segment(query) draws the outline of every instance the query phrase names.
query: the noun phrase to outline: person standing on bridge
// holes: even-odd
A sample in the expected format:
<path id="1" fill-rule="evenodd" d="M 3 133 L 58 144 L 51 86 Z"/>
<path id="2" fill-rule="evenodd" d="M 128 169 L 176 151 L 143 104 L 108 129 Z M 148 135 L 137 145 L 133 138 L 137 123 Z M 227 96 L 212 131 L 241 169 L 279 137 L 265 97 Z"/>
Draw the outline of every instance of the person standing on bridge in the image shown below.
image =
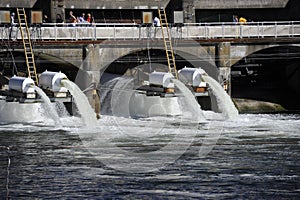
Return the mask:
<path id="1" fill-rule="evenodd" d="M 160 27 L 161 26 L 160 21 L 161 20 L 157 17 L 156 16 L 153 20 L 153 26 L 155 27 L 154 32 L 154 38 L 156 38 L 156 34 L 158 30 L 157 31 L 156 27 Z"/>
<path id="2" fill-rule="evenodd" d="M 87 23 L 85 16 L 85 13 L 81 13 L 83 14 L 78 18 L 78 22 L 81 23 Z"/>
<path id="3" fill-rule="evenodd" d="M 61 14 L 57 14 L 56 17 L 56 26 L 62 26 L 63 21 L 64 22 L 62 17 Z"/>
<path id="4" fill-rule="evenodd" d="M 15 25 L 16 26 L 15 18 L 15 14 L 16 13 L 12 12 L 10 17 L 11 21 L 10 19 L 11 23 L 10 25 L 9 40 L 13 39 L 12 38 L 12 34 L 14 30 Z"/>
<path id="5" fill-rule="evenodd" d="M 73 11 L 70 11 L 69 14 L 69 22 L 72 23 L 72 24 L 74 27 L 76 22 L 77 24 L 77 18 L 73 15 Z"/>
<path id="6" fill-rule="evenodd" d="M 56 17 L 56 23 L 63 23 L 63 20 L 61 15 L 59 14 L 57 14 Z"/>
<path id="7" fill-rule="evenodd" d="M 153 25 L 156 27 L 160 27 L 160 19 L 159 21 L 158 17 L 155 17 L 153 21 Z"/>
<path id="8" fill-rule="evenodd" d="M 234 15 L 233 18 L 233 22 L 236 24 L 238 24 L 239 20 L 237 15 Z"/>
<path id="9" fill-rule="evenodd" d="M 242 25 L 247 23 L 247 21 L 244 17 L 240 17 L 239 22 L 241 25 Z"/>
<path id="10" fill-rule="evenodd" d="M 86 19 L 88 23 L 92 23 L 92 18 L 91 13 L 88 13 L 87 15 L 87 19 Z"/>

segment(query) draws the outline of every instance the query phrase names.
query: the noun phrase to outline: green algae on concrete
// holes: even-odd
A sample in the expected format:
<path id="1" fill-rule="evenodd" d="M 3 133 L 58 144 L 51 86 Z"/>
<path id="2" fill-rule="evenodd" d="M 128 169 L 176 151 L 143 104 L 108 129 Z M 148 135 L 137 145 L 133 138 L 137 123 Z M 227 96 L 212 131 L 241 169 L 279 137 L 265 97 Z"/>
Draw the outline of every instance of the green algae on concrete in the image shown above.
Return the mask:
<path id="1" fill-rule="evenodd" d="M 234 98 L 232 99 L 240 114 L 241 113 L 274 113 L 283 112 L 287 110 L 284 108 L 279 104 L 269 102 L 246 99 Z"/>

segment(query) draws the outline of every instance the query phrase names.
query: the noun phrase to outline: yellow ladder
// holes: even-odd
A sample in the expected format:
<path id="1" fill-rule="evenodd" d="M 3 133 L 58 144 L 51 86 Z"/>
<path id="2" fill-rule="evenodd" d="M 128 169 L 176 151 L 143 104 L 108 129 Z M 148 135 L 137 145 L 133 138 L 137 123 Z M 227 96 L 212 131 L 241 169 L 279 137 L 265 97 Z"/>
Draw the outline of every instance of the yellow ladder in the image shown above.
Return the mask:
<path id="1" fill-rule="evenodd" d="M 28 27 L 25 10 L 24 8 L 21 9 L 17 8 L 18 21 L 22 38 L 25 55 L 26 62 L 28 74 L 29 77 L 32 78 L 36 85 L 38 85 L 38 79 L 36 71 L 35 61 L 33 52 L 32 45 L 30 37 L 30 33 Z"/>
<path id="2" fill-rule="evenodd" d="M 169 30 L 169 26 L 167 20 L 165 9 L 158 9 L 158 12 L 160 20 L 160 24 L 162 32 L 162 36 L 163 36 L 165 50 L 168 63 L 169 72 L 177 79 L 178 79 L 178 75 L 176 67 L 175 58 L 172 45 L 171 35 Z"/>

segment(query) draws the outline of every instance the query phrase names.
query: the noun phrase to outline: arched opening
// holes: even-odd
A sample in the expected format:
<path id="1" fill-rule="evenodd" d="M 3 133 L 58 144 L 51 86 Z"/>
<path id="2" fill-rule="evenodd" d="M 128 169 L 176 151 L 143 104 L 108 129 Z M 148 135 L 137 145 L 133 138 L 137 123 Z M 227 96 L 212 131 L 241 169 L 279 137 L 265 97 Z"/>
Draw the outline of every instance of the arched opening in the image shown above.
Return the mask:
<path id="1" fill-rule="evenodd" d="M 73 81 L 75 80 L 78 70 L 78 68 L 70 63 L 62 59 L 52 55 L 41 53 L 35 53 L 35 62 L 37 73 L 41 73 L 46 70 L 51 71 L 60 71 L 66 74 L 69 79 Z M 2 51 L 0 54 L 0 67 L 1 77 L 10 77 L 15 75 L 27 77 L 28 75 L 25 58 L 24 52 L 18 51 Z M 6 78 L 1 79 L 1 84 L 6 84 Z"/>
<path id="2" fill-rule="evenodd" d="M 168 64 L 167 62 L 165 50 L 161 49 L 148 49 L 144 50 L 137 50 L 119 58 L 115 60 L 107 66 L 105 68 L 102 72 L 116 74 L 120 75 L 129 74 L 128 71 L 141 66 L 145 67 L 145 65 L 149 66 L 149 71 L 153 71 L 157 69 L 155 69 L 155 64 L 164 65 L 167 67 L 160 70 L 167 72 L 168 68 L 167 69 Z M 206 55 L 202 57 L 202 55 L 198 56 L 193 55 L 186 52 L 181 51 L 177 50 L 175 55 L 176 65 L 177 71 L 185 67 L 200 67 L 204 69 L 209 75 L 216 79 L 217 79 L 218 75 L 218 71 L 215 65 L 208 59 Z"/>
<path id="3" fill-rule="evenodd" d="M 114 106 L 121 110 L 121 104 L 123 104 L 125 108 L 127 103 L 129 106 L 133 95 L 132 90 L 139 90 L 142 85 L 149 80 L 149 74 L 154 71 L 161 72 L 168 72 L 168 65 L 165 50 L 161 49 L 147 49 L 145 50 L 138 50 L 130 53 L 115 60 L 106 67 L 103 72 L 101 78 L 100 83 L 101 111 L 105 114 L 112 114 Z M 199 57 L 183 52 L 177 51 L 175 57 L 177 71 L 185 67 L 201 67 L 215 79 L 217 76 L 217 67 L 207 60 L 207 56 L 203 57 Z M 210 96 L 202 96 L 196 98 L 203 109 L 210 110 L 212 105 Z M 116 94 L 117 98 L 112 96 L 115 90 L 115 93 L 123 93 L 122 95 Z M 122 103 L 114 103 L 117 101 L 121 101 Z M 122 113 L 128 113 L 128 111 L 122 111 Z M 121 100 L 113 100 L 115 99 L 123 99 Z"/>
<path id="4" fill-rule="evenodd" d="M 236 98 L 241 98 L 266 101 L 281 104 L 285 109 L 292 110 L 300 110 L 299 100 L 300 102 L 300 47 L 294 46 L 279 46 L 265 49 L 256 52 L 244 58 L 232 66 L 232 96 Z"/>

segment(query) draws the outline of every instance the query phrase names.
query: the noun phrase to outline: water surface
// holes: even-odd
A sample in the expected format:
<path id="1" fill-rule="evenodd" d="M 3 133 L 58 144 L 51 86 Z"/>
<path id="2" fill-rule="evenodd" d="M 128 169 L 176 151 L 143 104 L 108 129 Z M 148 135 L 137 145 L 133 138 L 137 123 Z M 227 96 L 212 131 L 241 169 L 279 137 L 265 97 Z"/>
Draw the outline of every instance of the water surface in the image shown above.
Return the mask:
<path id="1" fill-rule="evenodd" d="M 118 117 L 103 116 L 98 122 L 98 126 L 92 129 L 82 128 L 76 118 L 71 117 L 62 120 L 63 127 L 56 127 L 50 124 L 37 123 L 21 124 L 0 124 L 0 194 L 4 199 L 7 195 L 12 199 L 113 199 L 263 199 L 298 199 L 300 194 L 300 148 L 299 115 L 240 115 L 237 120 L 225 121 L 217 114 L 209 112 L 205 112 L 208 123 L 196 124 L 176 118 L 150 118 L 130 119 Z M 155 157 L 150 153 L 158 151 L 172 142 L 177 137 L 182 137 L 176 140 L 176 144 L 162 152 L 160 159 Z M 187 147 L 183 154 L 174 160 L 168 160 L 169 157 L 181 152 L 177 149 L 183 150 Z M 134 172 L 125 167 L 130 166 L 140 166 L 142 170 Z M 139 155 L 149 155 L 148 159 L 144 158 L 138 162 Z M 8 167 L 8 158 L 11 164 Z"/>

